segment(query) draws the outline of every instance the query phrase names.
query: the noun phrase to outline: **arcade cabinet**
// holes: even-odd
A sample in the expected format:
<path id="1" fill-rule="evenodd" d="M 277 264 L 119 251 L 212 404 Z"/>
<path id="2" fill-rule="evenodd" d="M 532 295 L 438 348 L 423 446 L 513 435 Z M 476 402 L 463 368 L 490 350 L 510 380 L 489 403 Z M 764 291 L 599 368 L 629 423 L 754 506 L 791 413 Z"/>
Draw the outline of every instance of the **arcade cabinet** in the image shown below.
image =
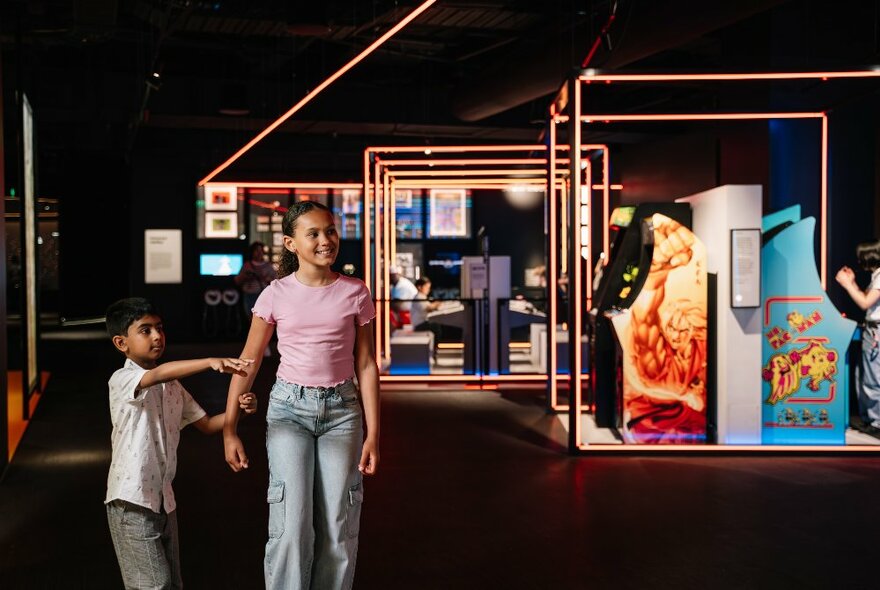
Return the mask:
<path id="1" fill-rule="evenodd" d="M 841 316 L 822 287 L 816 265 L 814 249 L 815 218 L 794 216 L 765 217 L 764 232 L 765 241 L 762 250 L 762 392 L 762 444 L 791 444 L 844 445 L 849 413 L 847 392 L 849 375 L 847 351 L 857 324 Z"/>
<path id="2" fill-rule="evenodd" d="M 638 277 L 626 295 L 603 316 L 610 321 L 617 348 L 613 366 L 617 382 L 618 425 L 624 442 L 639 444 L 690 444 L 705 443 L 707 437 L 708 307 L 708 286 L 706 248 L 687 226 L 666 215 L 655 213 L 649 217 L 637 217 L 642 239 Z"/>
<path id="3" fill-rule="evenodd" d="M 672 203 L 646 203 L 633 207 L 618 207 L 612 213 L 609 223 L 615 233 L 607 256 L 609 260 L 602 270 L 601 276 L 594 280 L 593 308 L 589 312 L 590 355 L 590 388 L 588 394 L 588 404 L 593 408 L 596 425 L 601 428 L 619 428 L 621 424 L 620 413 L 617 404 L 617 376 L 614 371 L 616 346 L 607 312 L 629 300 L 637 293 L 650 266 L 650 251 L 646 259 L 643 254 L 650 245 L 643 242 L 642 230 L 640 221 L 659 212 L 687 227 L 691 227 L 691 213 L 688 204 Z"/>

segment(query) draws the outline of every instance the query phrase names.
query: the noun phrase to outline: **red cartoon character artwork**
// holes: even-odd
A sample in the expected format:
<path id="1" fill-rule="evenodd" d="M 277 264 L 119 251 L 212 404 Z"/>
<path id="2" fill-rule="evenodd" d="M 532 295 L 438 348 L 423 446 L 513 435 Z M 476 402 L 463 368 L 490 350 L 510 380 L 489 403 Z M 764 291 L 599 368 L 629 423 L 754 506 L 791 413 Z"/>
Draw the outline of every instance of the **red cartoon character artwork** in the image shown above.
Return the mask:
<path id="1" fill-rule="evenodd" d="M 801 387 L 802 381 L 806 381 L 807 388 L 814 392 L 818 391 L 822 382 L 826 380 L 833 383 L 833 378 L 837 371 L 838 354 L 835 350 L 827 348 L 820 342 L 811 339 L 803 348 L 790 350 L 786 353 L 774 354 L 762 371 L 762 377 L 765 382 L 769 383 L 770 389 L 766 402 L 772 405 L 785 400 L 796 393 Z"/>

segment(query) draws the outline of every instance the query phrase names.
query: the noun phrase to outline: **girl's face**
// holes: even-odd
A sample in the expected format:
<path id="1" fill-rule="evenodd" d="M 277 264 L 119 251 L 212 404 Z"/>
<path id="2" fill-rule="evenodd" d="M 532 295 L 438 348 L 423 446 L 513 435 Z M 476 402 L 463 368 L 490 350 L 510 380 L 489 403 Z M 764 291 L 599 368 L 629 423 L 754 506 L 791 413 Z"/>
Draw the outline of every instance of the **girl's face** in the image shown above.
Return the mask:
<path id="1" fill-rule="evenodd" d="M 312 210 L 298 217 L 295 223 L 293 231 L 293 237 L 285 236 L 283 238 L 285 248 L 297 255 L 300 266 L 310 266 L 328 270 L 335 260 L 338 253 L 339 239 L 332 215 L 322 210 Z"/>

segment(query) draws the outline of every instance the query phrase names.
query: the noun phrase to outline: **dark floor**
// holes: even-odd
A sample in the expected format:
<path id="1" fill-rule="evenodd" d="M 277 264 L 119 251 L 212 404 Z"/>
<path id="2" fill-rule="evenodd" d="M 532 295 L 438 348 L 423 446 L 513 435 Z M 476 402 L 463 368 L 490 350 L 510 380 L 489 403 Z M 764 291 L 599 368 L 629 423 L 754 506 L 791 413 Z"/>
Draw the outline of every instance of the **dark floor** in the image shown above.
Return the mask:
<path id="1" fill-rule="evenodd" d="M 832 457 L 573 458 L 560 452 L 564 431 L 543 411 L 539 391 L 422 391 L 384 393 L 381 472 L 367 484 L 356 588 L 395 589 L 449 588 L 622 589 L 880 588 L 880 575 L 874 570 L 880 526 L 880 462 L 872 458 Z M 53 372 L 49 388 L 0 487 L 0 589 L 121 588 L 102 504 L 110 451 L 106 380 L 122 360 L 105 341 L 47 343 L 47 368 Z M 182 435 L 176 490 L 178 498 L 184 580 L 189 588 L 261 589 L 262 553 L 266 532 L 264 424 L 252 417 L 241 425 L 253 467 L 243 474 L 232 474 L 224 464 L 221 437 L 208 438 L 189 428 Z M 202 375 L 185 383 L 210 413 L 222 409 L 226 385 L 223 376 Z M 236 346 L 169 347 L 168 360 L 196 354 L 236 354 Z M 254 389 L 265 395 L 273 375 L 267 364 Z"/>

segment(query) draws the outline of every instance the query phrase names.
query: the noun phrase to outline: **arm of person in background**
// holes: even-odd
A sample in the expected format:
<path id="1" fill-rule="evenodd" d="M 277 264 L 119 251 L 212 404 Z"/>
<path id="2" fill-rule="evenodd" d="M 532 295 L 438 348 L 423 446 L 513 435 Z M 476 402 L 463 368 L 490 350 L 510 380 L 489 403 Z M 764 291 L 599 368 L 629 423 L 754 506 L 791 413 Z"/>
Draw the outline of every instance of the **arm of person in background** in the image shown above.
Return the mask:
<path id="1" fill-rule="evenodd" d="M 198 430 L 207 435 L 219 433 L 223 430 L 226 412 L 209 417 L 207 415 L 192 423 Z M 239 396 L 239 408 L 244 411 L 246 415 L 254 414 L 257 409 L 257 400 L 255 395 L 251 391 Z"/>
<path id="2" fill-rule="evenodd" d="M 855 280 L 855 273 L 851 268 L 844 266 L 838 272 L 835 277 L 837 281 L 846 291 L 855 303 L 863 310 L 868 309 L 880 300 L 880 289 L 871 289 L 870 287 L 864 291 L 859 288 Z"/>
<path id="3" fill-rule="evenodd" d="M 251 276 L 253 272 L 249 270 L 250 262 L 245 262 L 240 269 L 238 274 L 233 279 L 235 284 L 240 288 L 246 282 L 252 278 Z"/>
<path id="4" fill-rule="evenodd" d="M 237 472 L 248 467 L 248 461 L 243 444 L 237 434 L 237 427 L 239 415 L 239 396 L 243 395 L 251 389 L 255 377 L 259 369 L 264 351 L 274 331 L 274 325 L 254 314 L 243 354 L 250 354 L 249 358 L 255 359 L 252 370 L 243 375 L 237 374 L 232 377 L 229 388 L 223 430 L 225 457 L 232 471 Z"/>
<path id="5" fill-rule="evenodd" d="M 355 362 L 355 369 L 363 405 L 367 430 L 361 457 L 358 468 L 360 472 L 366 475 L 372 475 L 376 473 L 379 460 L 380 395 L 378 369 L 373 348 L 372 324 L 368 322 L 364 325 L 356 327 Z"/>

